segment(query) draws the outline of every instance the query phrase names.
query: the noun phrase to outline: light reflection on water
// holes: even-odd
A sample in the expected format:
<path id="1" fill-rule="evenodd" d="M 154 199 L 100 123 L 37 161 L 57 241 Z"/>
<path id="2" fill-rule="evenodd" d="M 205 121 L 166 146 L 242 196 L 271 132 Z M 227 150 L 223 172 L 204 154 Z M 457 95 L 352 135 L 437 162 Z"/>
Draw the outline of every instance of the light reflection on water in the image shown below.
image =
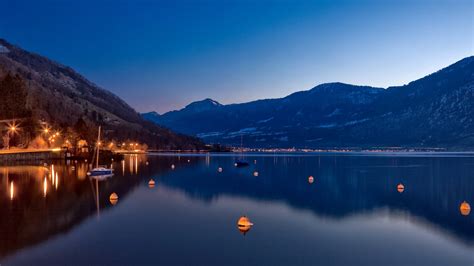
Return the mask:
<path id="1" fill-rule="evenodd" d="M 115 176 L 105 181 L 90 180 L 86 175 L 88 165 L 74 162 L 44 166 L 31 165 L 1 166 L 0 207 L 0 246 L 0 264 L 66 264 L 71 262 L 81 264 L 175 264 L 226 265 L 235 264 L 274 265 L 470 265 L 474 263 L 474 218 L 472 213 L 464 216 L 460 208 L 463 201 L 474 203 L 474 157 L 427 157 L 353 156 L 329 154 L 312 156 L 259 155 L 246 155 L 250 167 L 235 169 L 233 156 L 150 155 L 128 156 L 122 161 L 114 162 Z M 238 230 L 237 220 L 246 214 L 255 225 L 244 235 Z M 109 198 L 115 192 L 119 198 L 116 202 Z"/>

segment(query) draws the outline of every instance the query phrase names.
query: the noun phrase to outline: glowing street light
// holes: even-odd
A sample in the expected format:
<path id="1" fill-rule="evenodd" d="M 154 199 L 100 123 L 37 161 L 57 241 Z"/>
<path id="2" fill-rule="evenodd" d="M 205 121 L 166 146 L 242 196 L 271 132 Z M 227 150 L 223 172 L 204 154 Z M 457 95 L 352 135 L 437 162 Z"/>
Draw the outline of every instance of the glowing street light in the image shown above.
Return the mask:
<path id="1" fill-rule="evenodd" d="M 47 125 L 43 125 L 42 128 L 42 134 L 43 132 L 46 136 L 47 135 L 51 132 L 51 128 Z"/>
<path id="2" fill-rule="evenodd" d="M 19 126 L 14 122 L 11 123 L 7 125 L 8 127 L 8 133 L 10 134 L 14 134 L 18 132 L 19 130 Z"/>

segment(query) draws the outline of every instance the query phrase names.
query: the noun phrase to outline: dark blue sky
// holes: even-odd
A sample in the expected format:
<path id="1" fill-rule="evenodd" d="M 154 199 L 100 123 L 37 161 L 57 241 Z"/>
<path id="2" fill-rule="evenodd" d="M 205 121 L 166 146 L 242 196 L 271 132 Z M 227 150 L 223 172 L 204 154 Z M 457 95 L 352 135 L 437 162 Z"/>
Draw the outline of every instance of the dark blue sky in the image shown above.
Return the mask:
<path id="1" fill-rule="evenodd" d="M 119 95 L 139 111 L 166 111 L 179 108 L 192 101 L 209 97 L 224 103 L 242 102 L 256 99 L 281 97 L 296 91 L 308 89 L 320 83 L 336 81 L 365 85 L 380 86 L 401 85 L 437 70 L 474 53 L 474 1 L 403 0 L 303 1 L 290 0 L 282 1 L 133 1 L 45 0 L 39 1 L 1 0 L 0 37 L 29 50 L 39 53 L 74 68 L 93 82 Z"/>

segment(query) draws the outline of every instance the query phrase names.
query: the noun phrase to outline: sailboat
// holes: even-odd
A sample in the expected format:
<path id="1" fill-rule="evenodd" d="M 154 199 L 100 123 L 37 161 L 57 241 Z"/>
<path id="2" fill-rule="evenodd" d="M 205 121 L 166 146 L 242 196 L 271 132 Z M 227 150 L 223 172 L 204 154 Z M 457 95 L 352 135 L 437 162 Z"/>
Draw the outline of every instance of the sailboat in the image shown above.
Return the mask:
<path id="1" fill-rule="evenodd" d="M 113 176 L 113 169 L 103 167 L 99 167 L 99 163 L 100 145 L 100 139 L 101 127 L 99 126 L 98 138 L 97 145 L 96 161 L 96 165 L 95 168 L 94 168 L 87 173 L 90 176 L 99 179 L 105 179 L 109 177 Z"/>
<path id="2" fill-rule="evenodd" d="M 240 158 L 236 160 L 234 164 L 236 168 L 237 167 L 244 167 L 249 166 L 249 163 L 244 160 L 243 159 L 243 137 L 241 134 L 241 146 L 240 151 L 241 149 Z"/>

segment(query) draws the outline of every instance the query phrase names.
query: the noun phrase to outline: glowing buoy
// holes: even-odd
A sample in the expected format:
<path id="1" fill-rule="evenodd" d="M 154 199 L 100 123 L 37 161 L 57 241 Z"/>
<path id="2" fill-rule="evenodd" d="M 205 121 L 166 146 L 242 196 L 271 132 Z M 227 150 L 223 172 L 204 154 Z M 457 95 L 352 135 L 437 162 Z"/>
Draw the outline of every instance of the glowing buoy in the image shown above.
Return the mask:
<path id="1" fill-rule="evenodd" d="M 149 163 L 150 162 L 146 161 L 146 165 L 149 165 Z"/>
<path id="2" fill-rule="evenodd" d="M 234 166 L 237 167 L 239 165 L 236 163 L 234 163 Z"/>
<path id="3" fill-rule="evenodd" d="M 308 181 L 311 185 L 314 181 L 314 177 L 313 176 L 309 176 L 308 179 Z"/>
<path id="4" fill-rule="evenodd" d="M 87 162 L 87 159 L 85 159 L 85 162 Z"/>
<path id="5" fill-rule="evenodd" d="M 175 169 L 175 165 L 173 163 L 171 166 L 171 169 Z"/>
<path id="6" fill-rule="evenodd" d="M 260 176 L 259 175 L 259 172 L 258 171 L 254 171 L 253 175 L 256 177 Z"/>
<path id="7" fill-rule="evenodd" d="M 470 204 L 465 201 L 463 201 L 460 206 L 460 211 L 463 216 L 468 216 L 470 213 L 471 209 Z"/>
<path id="8" fill-rule="evenodd" d="M 218 167 L 218 172 L 222 172 L 223 170 L 223 168 L 222 167 Z"/>
<path id="9" fill-rule="evenodd" d="M 251 228 L 253 225 L 253 223 L 245 216 L 241 216 L 243 217 L 240 217 L 237 223 L 237 228 L 238 226 L 239 231 L 245 235 Z"/>
<path id="10" fill-rule="evenodd" d="M 46 167 L 49 165 L 46 163 L 44 163 L 43 166 Z"/>
<path id="11" fill-rule="evenodd" d="M 150 179 L 148 183 L 148 186 L 151 188 L 155 187 L 155 181 L 152 179 Z"/>
<path id="12" fill-rule="evenodd" d="M 190 161 L 188 158 L 187 162 L 189 163 Z"/>
<path id="13" fill-rule="evenodd" d="M 404 186 L 404 185 L 400 183 L 400 184 L 397 185 L 397 191 L 400 193 L 404 192 L 405 187 Z"/>
<path id="14" fill-rule="evenodd" d="M 118 196 L 115 192 L 111 194 L 109 198 L 111 204 L 113 205 L 117 204 L 118 200 Z"/>
<path id="15" fill-rule="evenodd" d="M 257 164 L 257 160 L 254 160 L 254 164 Z"/>

